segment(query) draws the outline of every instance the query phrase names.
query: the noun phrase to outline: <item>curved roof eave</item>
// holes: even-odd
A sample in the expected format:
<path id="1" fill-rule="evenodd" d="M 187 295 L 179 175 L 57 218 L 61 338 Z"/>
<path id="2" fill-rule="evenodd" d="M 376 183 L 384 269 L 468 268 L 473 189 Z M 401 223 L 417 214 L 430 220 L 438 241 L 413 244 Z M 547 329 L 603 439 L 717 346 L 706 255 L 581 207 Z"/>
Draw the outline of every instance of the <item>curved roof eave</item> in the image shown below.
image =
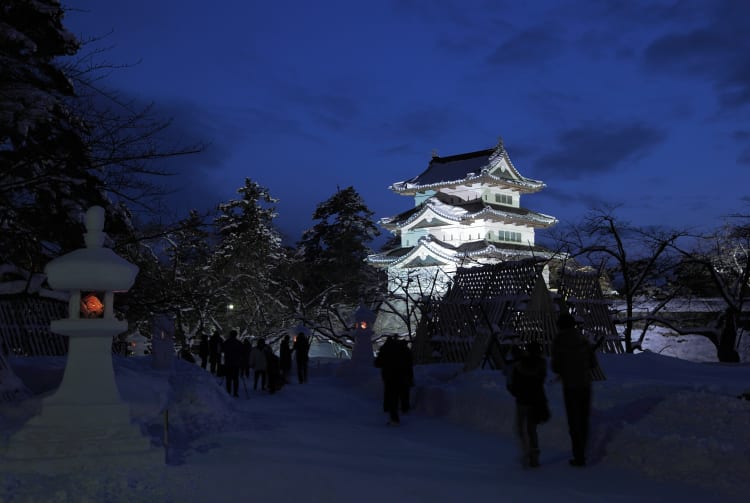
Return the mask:
<path id="1" fill-rule="evenodd" d="M 439 206 L 434 204 L 425 204 L 420 210 L 409 216 L 406 220 L 399 222 L 391 219 L 386 222 L 381 218 L 381 225 L 390 229 L 403 229 L 430 211 L 435 217 L 453 222 L 460 222 L 475 219 L 484 216 L 489 216 L 513 223 L 521 222 L 533 227 L 544 228 L 557 224 L 558 220 L 552 216 L 534 212 L 530 212 L 525 215 L 518 215 L 489 207 L 486 207 L 477 212 L 471 213 L 465 212 L 461 214 L 453 214 L 446 212 L 440 211 Z"/>
<path id="2" fill-rule="evenodd" d="M 446 249 L 441 246 L 430 246 L 435 244 L 433 240 L 426 238 L 420 238 L 418 245 L 414 247 L 411 251 L 395 260 L 390 264 L 394 266 L 409 261 L 416 256 L 421 249 L 423 249 L 437 257 L 446 261 L 456 263 L 458 258 L 456 253 L 449 253 Z"/>
<path id="3" fill-rule="evenodd" d="M 407 195 L 428 190 L 433 190 L 441 188 L 480 182 L 484 180 L 492 181 L 494 185 L 498 183 L 515 187 L 517 190 L 527 193 L 534 193 L 546 188 L 546 184 L 542 181 L 521 177 L 517 180 L 497 176 L 490 174 L 488 169 L 484 168 L 480 174 L 460 179 L 436 182 L 431 184 L 413 184 L 408 181 L 396 182 L 388 187 L 394 192 L 402 193 Z"/>

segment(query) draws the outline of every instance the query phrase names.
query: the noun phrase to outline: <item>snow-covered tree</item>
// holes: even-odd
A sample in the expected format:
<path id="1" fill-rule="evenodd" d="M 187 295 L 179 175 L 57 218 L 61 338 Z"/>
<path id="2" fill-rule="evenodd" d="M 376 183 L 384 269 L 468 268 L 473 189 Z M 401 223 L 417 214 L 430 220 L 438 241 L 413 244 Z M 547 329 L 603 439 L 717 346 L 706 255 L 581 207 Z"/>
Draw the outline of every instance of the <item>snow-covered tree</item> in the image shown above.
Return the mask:
<path id="1" fill-rule="evenodd" d="M 311 228 L 304 232 L 301 240 L 298 244 L 298 253 L 304 265 L 304 275 L 303 282 L 309 298 L 314 297 L 327 290 L 335 289 L 337 293 L 330 296 L 331 302 L 356 304 L 372 290 L 378 287 L 375 272 L 365 259 L 371 252 L 369 244 L 380 232 L 373 220 L 374 213 L 369 209 L 354 188 L 350 187 L 337 191 L 333 196 L 318 205 L 313 215 L 313 220 L 318 222 Z"/>
<path id="2" fill-rule="evenodd" d="M 143 109 L 137 110 L 96 86 L 99 81 L 96 72 L 112 70 L 92 63 L 90 58 L 76 59 L 80 46 L 79 42 L 63 25 L 64 9 L 57 0 L 8 0 L 0 3 L 0 231 L 0 264 L 11 264 L 31 272 L 39 272 L 52 257 L 83 245 L 81 215 L 92 205 L 102 205 L 107 213 L 105 230 L 114 242 L 129 241 L 133 238 L 130 205 L 140 201 L 153 201 L 156 191 L 150 190 L 146 176 L 162 174 L 150 161 L 196 151 L 192 148 L 177 149 L 164 147 L 157 140 L 158 135 L 169 123 L 152 121 Z M 93 95 L 108 98 L 94 100 Z"/>
<path id="3" fill-rule="evenodd" d="M 82 244 L 80 216 L 92 204 L 110 207 L 98 176 L 90 170 L 87 146 L 81 136 L 86 127 L 73 112 L 68 101 L 74 94 L 73 85 L 56 63 L 57 58 L 74 54 L 79 46 L 75 37 L 62 26 L 63 10 L 57 0 L 8 0 L 0 4 L 0 230 L 0 263 L 11 263 L 30 271 L 40 271 L 48 260 L 62 250 L 69 250 Z M 108 217 L 108 233 L 116 232 L 119 221 L 110 210 Z"/>
<path id="4" fill-rule="evenodd" d="M 281 300 L 282 278 L 278 276 L 277 271 L 285 259 L 285 252 L 281 244 L 281 236 L 272 223 L 277 214 L 274 205 L 278 201 L 272 197 L 267 189 L 247 177 L 243 187 L 237 189 L 242 198 L 219 204 L 219 215 L 215 221 L 219 242 L 215 253 L 212 258 L 212 268 L 217 277 L 221 279 L 212 292 L 216 303 L 224 310 L 226 322 L 255 334 L 262 334 L 279 327 L 289 311 Z"/>

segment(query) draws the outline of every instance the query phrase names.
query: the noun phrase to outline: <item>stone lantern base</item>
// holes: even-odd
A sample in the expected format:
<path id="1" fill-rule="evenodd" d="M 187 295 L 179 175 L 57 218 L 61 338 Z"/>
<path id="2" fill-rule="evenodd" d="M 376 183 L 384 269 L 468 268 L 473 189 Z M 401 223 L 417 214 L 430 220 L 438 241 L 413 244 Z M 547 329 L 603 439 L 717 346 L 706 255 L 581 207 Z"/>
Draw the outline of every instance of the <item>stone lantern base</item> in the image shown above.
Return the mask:
<path id="1" fill-rule="evenodd" d="M 10 437 L 7 448 L 3 454 L 3 469 L 49 473 L 67 473 L 81 469 L 95 469 L 114 464 L 143 463 L 164 463 L 164 452 L 151 446 L 149 438 L 142 435 L 138 426 L 129 422 L 129 405 L 121 403 L 95 405 L 65 404 L 43 404 L 43 413 L 30 419 L 20 430 Z"/>
<path id="2" fill-rule="evenodd" d="M 41 400 L 41 413 L 28 420 L 21 429 L 10 437 L 7 448 L 2 454 L 6 465 L 14 469 L 24 471 L 29 470 L 53 473 L 68 472 L 82 466 L 93 468 L 103 464 L 108 465 L 127 458 L 158 457 L 163 462 L 163 454 L 159 449 L 151 448 L 150 439 L 142 434 L 138 425 L 131 423 L 129 405 L 121 400 L 118 392 L 111 360 L 111 333 L 102 337 L 71 337 L 67 363 L 61 384 L 55 393 Z M 120 330 L 113 323 L 112 332 Z M 61 327 L 69 320 L 60 320 Z"/>

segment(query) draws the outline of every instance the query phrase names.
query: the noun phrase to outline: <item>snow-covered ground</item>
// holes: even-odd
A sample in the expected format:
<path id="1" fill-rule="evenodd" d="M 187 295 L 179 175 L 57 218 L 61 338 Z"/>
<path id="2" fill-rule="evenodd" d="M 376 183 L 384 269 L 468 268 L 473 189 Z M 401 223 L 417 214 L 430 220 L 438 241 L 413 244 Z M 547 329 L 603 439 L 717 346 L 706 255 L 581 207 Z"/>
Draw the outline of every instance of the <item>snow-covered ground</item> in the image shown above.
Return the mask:
<path id="1" fill-rule="evenodd" d="M 581 469 L 568 466 L 569 444 L 559 383 L 550 381 L 547 386 L 553 418 L 540 428 L 541 468 L 530 470 L 521 468 L 512 427 L 513 405 L 500 372 L 487 370 L 462 373 L 457 365 L 417 366 L 414 393 L 415 410 L 403 418 L 401 427 L 388 427 L 382 409 L 381 382 L 376 368 L 354 368 L 348 360 L 312 360 L 309 383 L 301 385 L 294 380 L 275 395 L 241 389 L 239 400 L 228 396 L 217 379 L 197 366 L 178 360 L 172 372 L 152 370 L 149 357 L 114 358 L 117 381 L 123 399 L 131 405 L 131 415 L 165 463 L 114 468 L 103 463 L 96 472 L 53 476 L 15 469 L 0 474 L 0 502 L 211 502 L 215 501 L 316 502 L 461 502 L 465 501 L 646 502 L 745 502 L 750 492 L 750 402 L 737 397 L 750 388 L 750 364 L 727 365 L 667 357 L 671 347 L 698 361 L 686 348 L 702 346 L 677 342 L 656 332 L 648 341 L 655 350 L 633 355 L 602 355 L 600 359 L 608 380 L 595 383 L 589 467 Z M 66 362 L 61 358 L 11 359 L 15 371 L 36 394 L 32 400 L 0 408 L 0 432 L 5 440 L 37 410 L 40 399 L 56 387 Z M 169 448 L 164 447 L 164 403 L 169 412 Z"/>

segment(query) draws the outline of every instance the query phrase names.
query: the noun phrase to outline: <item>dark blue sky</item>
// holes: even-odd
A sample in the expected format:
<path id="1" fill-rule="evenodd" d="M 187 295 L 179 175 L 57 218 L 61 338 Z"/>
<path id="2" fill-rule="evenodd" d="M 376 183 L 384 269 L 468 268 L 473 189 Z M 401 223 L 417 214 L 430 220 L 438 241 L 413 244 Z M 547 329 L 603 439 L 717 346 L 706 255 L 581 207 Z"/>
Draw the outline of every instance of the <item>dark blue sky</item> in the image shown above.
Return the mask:
<path id="1" fill-rule="evenodd" d="M 107 84 L 140 102 L 154 101 L 160 114 L 174 118 L 174 138 L 211 142 L 205 153 L 178 161 L 178 211 L 209 207 L 234 197 L 247 176 L 269 189 L 278 202 L 278 227 L 294 242 L 310 225 L 314 207 L 341 188 L 353 185 L 379 219 L 410 208 L 413 200 L 390 193 L 388 186 L 424 171 L 434 148 L 443 156 L 492 147 L 500 136 L 520 173 L 547 183 L 547 190 L 524 197 L 523 205 L 566 221 L 577 221 L 591 206 L 605 202 L 623 205 L 620 214 L 636 225 L 717 228 L 726 214 L 750 211 L 750 2 L 742 0 L 647 1 L 387 0 L 378 1 L 130 0 L 124 2 L 69 0 L 65 26 L 83 38 L 111 33 L 99 46 L 114 46 L 105 57 L 113 63 L 140 63 L 112 74 Z"/>

